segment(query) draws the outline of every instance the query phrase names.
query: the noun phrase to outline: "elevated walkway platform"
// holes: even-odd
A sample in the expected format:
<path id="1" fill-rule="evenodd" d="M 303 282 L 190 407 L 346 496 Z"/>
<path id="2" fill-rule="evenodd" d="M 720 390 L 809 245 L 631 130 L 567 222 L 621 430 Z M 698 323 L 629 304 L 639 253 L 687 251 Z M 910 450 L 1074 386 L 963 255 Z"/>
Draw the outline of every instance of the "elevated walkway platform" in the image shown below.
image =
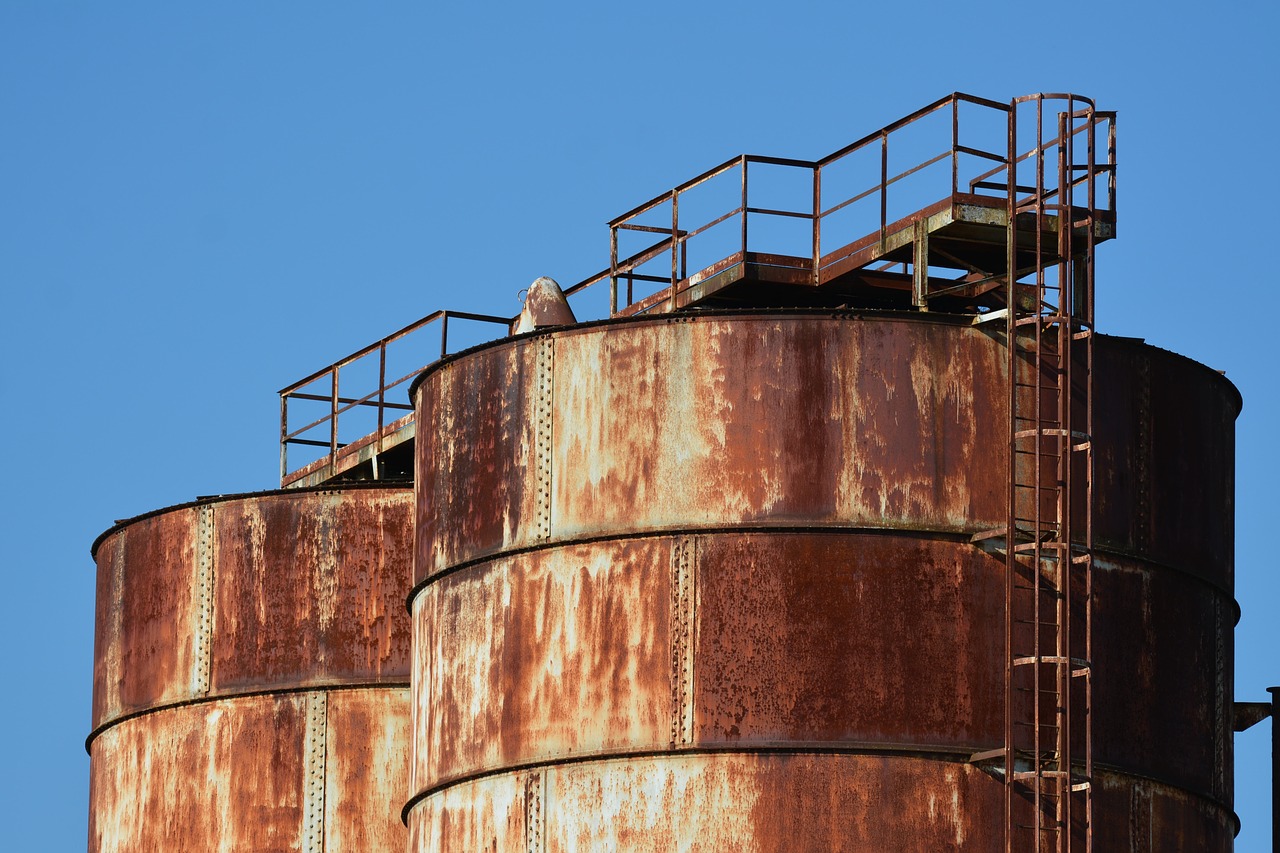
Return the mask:
<path id="1" fill-rule="evenodd" d="M 1034 96 L 1003 103 L 955 92 L 815 162 L 745 154 L 735 157 L 610 221 L 610 266 L 565 290 L 572 306 L 607 287 L 608 313 L 594 317 L 575 306 L 578 320 L 721 308 L 817 307 L 935 311 L 981 315 L 1007 308 L 1010 294 L 1062 292 L 1062 283 L 1046 280 L 1046 270 L 1073 268 L 1074 259 L 1115 235 L 1115 115 L 1074 96 Z M 483 323 L 490 338 L 510 333 L 518 319 L 449 311 L 438 311 L 281 391 L 281 486 L 304 486 L 344 479 L 411 478 L 414 423 L 408 400 L 393 399 L 417 373 L 451 352 L 449 323 Z M 408 345 L 409 356 L 393 369 L 393 352 Z M 1044 105 L 1057 97 L 1070 107 L 1046 113 Z M 357 373 L 364 383 L 348 392 Z M 1092 301 L 1091 286 L 1080 299 Z"/>

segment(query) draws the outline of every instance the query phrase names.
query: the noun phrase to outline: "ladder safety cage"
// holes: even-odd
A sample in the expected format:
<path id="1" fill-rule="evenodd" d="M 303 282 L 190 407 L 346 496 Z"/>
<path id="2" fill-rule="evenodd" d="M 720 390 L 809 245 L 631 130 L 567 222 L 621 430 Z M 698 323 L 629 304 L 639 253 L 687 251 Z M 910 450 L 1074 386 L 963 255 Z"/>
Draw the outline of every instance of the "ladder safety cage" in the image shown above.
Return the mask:
<path id="1" fill-rule="evenodd" d="M 1006 850 L 1092 851 L 1093 812 L 1092 663 L 1094 455 L 1093 424 L 1094 255 L 1097 242 L 1114 234 L 1115 186 L 1115 117 L 1079 95 L 1041 94 L 1013 100 L 1010 109 L 1007 166 L 981 177 L 982 186 L 995 186 L 1003 170 L 1007 204 L 1006 230 L 1005 313 L 1009 384 L 1009 483 L 1003 548 L 1006 565 L 1005 642 L 1006 646 L 1004 775 L 1006 788 Z"/>

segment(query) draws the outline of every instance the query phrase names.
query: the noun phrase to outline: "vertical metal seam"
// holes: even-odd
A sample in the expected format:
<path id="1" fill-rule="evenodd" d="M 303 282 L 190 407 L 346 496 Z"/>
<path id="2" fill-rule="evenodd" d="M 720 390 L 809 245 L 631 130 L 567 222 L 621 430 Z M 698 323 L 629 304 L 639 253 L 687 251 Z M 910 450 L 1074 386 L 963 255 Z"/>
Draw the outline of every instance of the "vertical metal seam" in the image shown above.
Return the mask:
<path id="1" fill-rule="evenodd" d="M 323 853 L 325 845 L 325 810 L 327 747 L 327 692 L 322 690 L 306 694 L 306 749 L 303 810 L 304 826 L 303 853 Z"/>
<path id="2" fill-rule="evenodd" d="M 544 809 L 544 782 L 545 770 L 539 770 L 529 774 L 525 780 L 525 845 L 526 853 L 544 853 L 545 820 Z"/>
<path id="3" fill-rule="evenodd" d="M 535 520 L 535 540 L 548 541 L 551 535 L 552 424 L 553 416 L 553 341 L 549 334 L 538 339 L 536 356 L 537 386 L 535 408 L 534 438 L 536 459 L 535 470 L 535 493 L 537 502 Z"/>
<path id="4" fill-rule="evenodd" d="M 111 557 L 111 597 L 109 615 L 108 647 L 104 668 L 106 672 L 122 673 L 124 626 L 124 592 L 126 580 L 126 558 L 129 530 L 125 528 L 118 533 L 118 540 Z M 103 678 L 104 691 L 102 712 L 105 720 L 107 715 L 122 713 L 123 707 L 120 679 Z M 101 720 L 94 719 L 94 724 L 101 724 Z"/>
<path id="5" fill-rule="evenodd" d="M 194 692 L 198 695 L 208 695 L 211 688 L 211 655 L 210 651 L 214 603 L 214 539 L 215 521 L 214 506 L 205 505 L 197 508 L 196 563 L 196 622 L 193 639 L 193 674 Z"/>
<path id="6" fill-rule="evenodd" d="M 451 436 L 455 421 L 454 395 L 455 385 L 451 362 L 443 365 L 431 400 L 438 414 L 433 420 L 435 432 L 434 456 L 429 460 L 436 472 L 433 480 L 434 492 L 431 496 L 436 517 L 437 530 L 449 530 L 453 528 L 453 508 L 444 474 L 453 463 L 453 456 L 457 451 Z M 441 544 L 444 537 L 437 535 L 432 538 L 430 555 L 432 563 L 431 570 L 438 570 L 446 560 L 441 558 L 447 549 Z M 420 478 L 416 469 L 418 461 L 427 455 L 415 452 L 414 492 L 415 496 L 415 507 L 423 507 Z M 424 384 L 418 393 L 420 401 L 428 391 L 428 386 Z M 430 407 L 425 404 L 419 407 L 424 416 Z M 416 552 L 418 539 L 415 534 L 413 546 Z"/>
<path id="7" fill-rule="evenodd" d="M 675 542 L 672 549 L 671 610 L 671 660 L 672 668 L 671 747 L 686 746 L 692 740 L 693 638 L 696 622 L 695 585 L 692 578 L 696 567 L 696 538 L 684 536 Z"/>
<path id="8" fill-rule="evenodd" d="M 1135 514 L 1136 518 L 1135 545 L 1140 548 L 1149 549 L 1153 543 L 1149 533 L 1150 511 L 1150 461 L 1149 457 L 1151 448 L 1151 390 L 1150 367 L 1148 360 L 1142 359 L 1139 364 L 1137 421 L 1138 425 L 1137 446 L 1135 456 L 1138 468 L 1136 472 L 1136 499 Z"/>
<path id="9" fill-rule="evenodd" d="M 1221 595 L 1215 593 L 1213 597 L 1214 605 L 1215 680 L 1214 701 L 1214 795 L 1223 801 L 1227 801 L 1226 764 L 1227 766 L 1226 745 L 1227 739 L 1233 736 L 1232 727 L 1227 719 L 1227 709 L 1225 705 L 1227 655 L 1226 650 L 1224 629 L 1225 625 L 1224 612 L 1225 607 Z"/>

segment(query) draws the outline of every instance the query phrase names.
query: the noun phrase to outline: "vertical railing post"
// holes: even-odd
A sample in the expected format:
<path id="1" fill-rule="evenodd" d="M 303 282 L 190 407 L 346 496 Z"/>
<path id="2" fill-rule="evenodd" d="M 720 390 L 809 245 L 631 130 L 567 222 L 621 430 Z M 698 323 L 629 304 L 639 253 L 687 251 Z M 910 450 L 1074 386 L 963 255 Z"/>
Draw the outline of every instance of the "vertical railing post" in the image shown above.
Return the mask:
<path id="1" fill-rule="evenodd" d="M 616 315 L 618 310 L 618 280 L 617 276 L 618 258 L 618 229 L 616 225 L 610 225 L 610 317 Z"/>
<path id="2" fill-rule="evenodd" d="M 282 489 L 288 470 L 287 466 L 288 420 L 287 408 L 288 404 L 288 394 L 283 392 L 280 396 L 280 482 Z"/>
<path id="3" fill-rule="evenodd" d="M 379 383 L 377 413 L 377 453 L 381 454 L 383 447 L 383 430 L 385 423 L 386 362 L 386 342 L 382 341 L 379 348 Z"/>
<path id="4" fill-rule="evenodd" d="M 812 195 L 811 250 L 813 267 L 812 272 L 812 284 L 818 287 L 821 283 L 821 213 L 822 209 L 821 188 L 821 163 L 815 163 L 812 168 Z"/>
<path id="5" fill-rule="evenodd" d="M 953 94 L 952 99 L 952 131 L 951 154 L 952 173 L 951 188 L 951 195 L 955 196 L 958 190 L 958 158 L 959 136 L 959 99 Z"/>
<path id="6" fill-rule="evenodd" d="M 671 257 L 669 311 L 674 312 L 677 308 L 678 258 L 680 244 L 679 240 L 678 211 L 678 191 L 674 189 L 671 192 Z"/>
<path id="7" fill-rule="evenodd" d="M 880 251 L 884 252 L 885 246 L 887 223 L 887 189 L 888 179 L 887 146 L 888 134 L 882 131 L 881 136 L 881 168 L 880 193 Z"/>
<path id="8" fill-rule="evenodd" d="M 447 353 L 448 326 L 449 316 L 449 310 L 444 310 L 441 315 L 442 319 L 440 358 L 443 359 Z"/>
<path id="9" fill-rule="evenodd" d="M 741 220 L 741 244 L 742 262 L 746 264 L 746 255 L 748 243 L 748 165 L 749 161 L 745 154 L 741 156 L 741 196 L 740 200 Z"/>
<path id="10" fill-rule="evenodd" d="M 339 367 L 335 365 L 331 372 L 330 442 L 329 463 L 331 477 L 336 471 L 336 460 L 338 448 L 338 409 L 339 387 Z"/>
<path id="11" fill-rule="evenodd" d="M 1109 200 L 1109 208 L 1114 219 L 1117 213 L 1116 182 L 1116 117 L 1114 113 L 1110 116 L 1108 136 L 1108 158 L 1110 169 L 1108 184 Z"/>
<path id="12" fill-rule="evenodd" d="M 1280 733 L 1277 729 L 1277 721 L 1276 710 L 1280 702 L 1280 686 L 1267 687 L 1271 697 L 1272 764 L 1271 792 L 1272 796 L 1272 838 L 1273 850 L 1280 846 L 1280 789 L 1277 785 L 1277 781 L 1280 777 Z"/>

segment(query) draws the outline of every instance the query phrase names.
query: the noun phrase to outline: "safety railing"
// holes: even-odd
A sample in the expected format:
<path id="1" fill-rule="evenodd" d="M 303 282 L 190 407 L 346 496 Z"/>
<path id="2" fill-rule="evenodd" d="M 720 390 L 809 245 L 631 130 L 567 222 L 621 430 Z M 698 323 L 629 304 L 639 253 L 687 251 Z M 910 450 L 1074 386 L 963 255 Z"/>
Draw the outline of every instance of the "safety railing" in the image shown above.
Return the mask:
<path id="1" fill-rule="evenodd" d="M 804 273 L 810 283 L 821 284 L 824 272 L 870 243 L 883 242 L 894 225 L 942 200 L 963 196 L 1001 208 L 1009 193 L 1008 173 L 1012 140 L 1017 140 L 1016 112 L 1010 105 L 955 92 L 819 160 L 810 161 L 747 155 L 737 156 L 610 220 L 610 313 L 639 313 L 674 304 L 680 284 L 737 263 L 785 267 Z M 1102 135 L 1109 140 L 1104 159 L 1088 174 L 1109 176 L 1101 191 L 1089 187 L 1090 208 L 1115 211 L 1113 123 Z M 778 178 L 792 188 L 782 204 L 757 199 L 756 175 L 766 169 L 774 172 L 765 193 L 777 197 Z M 702 216 L 687 215 L 688 199 L 697 193 L 718 198 L 721 204 Z M 1072 125 L 1071 136 L 1087 132 L 1092 139 L 1095 125 L 1112 124 L 1114 113 L 1094 112 L 1088 126 Z M 657 239 L 627 254 L 622 242 L 632 234 Z M 1035 148 L 1013 154 L 1015 168 L 1035 157 Z M 777 223 L 783 220 L 800 225 L 786 237 Z M 1037 190 L 1013 181 L 1020 196 Z M 699 251 L 701 241 L 715 245 L 710 251 Z M 706 239 L 718 230 L 721 240 Z M 596 284 L 603 275 L 582 284 Z"/>
<path id="2" fill-rule="evenodd" d="M 374 453 L 381 453 L 383 440 L 407 423 L 413 406 L 388 399 L 389 393 L 450 352 L 450 323 L 458 321 L 502 325 L 504 332 L 512 328 L 513 318 L 441 309 L 280 390 L 280 473 L 282 486 L 317 467 L 328 466 L 332 472 L 343 449 L 365 440 L 373 444 Z M 322 454 L 291 470 L 288 452 L 291 447 L 323 448 Z M 310 404 L 312 418 L 302 425 L 296 425 L 299 406 Z M 427 350 L 435 341 L 423 341 L 430 333 L 438 333 L 438 344 Z M 397 344 L 405 344 L 406 353 L 396 352 Z"/>
<path id="3" fill-rule="evenodd" d="M 1030 149 L 1018 149 L 1018 102 L 1003 103 L 954 92 L 820 159 L 812 161 L 751 155 L 737 156 L 610 220 L 610 265 L 564 290 L 579 320 L 675 309 L 682 286 L 743 263 L 783 271 L 798 281 L 818 285 L 828 275 L 844 271 L 869 246 L 884 242 L 892 229 L 943 201 L 966 200 L 995 208 L 1015 209 L 1036 192 L 1041 203 L 1060 190 L 1037 181 L 1023 182 L 1019 171 L 1060 140 L 1045 142 L 1042 132 L 1022 137 L 1038 139 Z M 370 445 L 374 454 L 411 420 L 411 405 L 388 400 L 388 392 L 411 379 L 439 358 L 450 353 L 449 321 L 463 320 L 512 328 L 516 319 L 453 311 L 437 311 L 281 391 L 280 464 L 282 486 L 327 465 L 332 472 L 345 449 Z M 1093 211 L 1115 211 L 1115 114 L 1090 110 L 1087 122 L 1071 121 L 1068 136 L 1087 134 L 1090 169 L 1071 179 L 1072 186 L 1088 180 L 1087 204 Z M 439 345 L 411 345 L 408 358 L 391 359 L 391 348 L 438 327 Z M 289 448 L 316 448 L 316 456 L 290 471 Z M 608 286 L 608 307 L 591 295 Z M 298 415 L 302 407 L 310 407 L 310 417 Z M 590 299 L 598 309 L 581 307 Z"/>

